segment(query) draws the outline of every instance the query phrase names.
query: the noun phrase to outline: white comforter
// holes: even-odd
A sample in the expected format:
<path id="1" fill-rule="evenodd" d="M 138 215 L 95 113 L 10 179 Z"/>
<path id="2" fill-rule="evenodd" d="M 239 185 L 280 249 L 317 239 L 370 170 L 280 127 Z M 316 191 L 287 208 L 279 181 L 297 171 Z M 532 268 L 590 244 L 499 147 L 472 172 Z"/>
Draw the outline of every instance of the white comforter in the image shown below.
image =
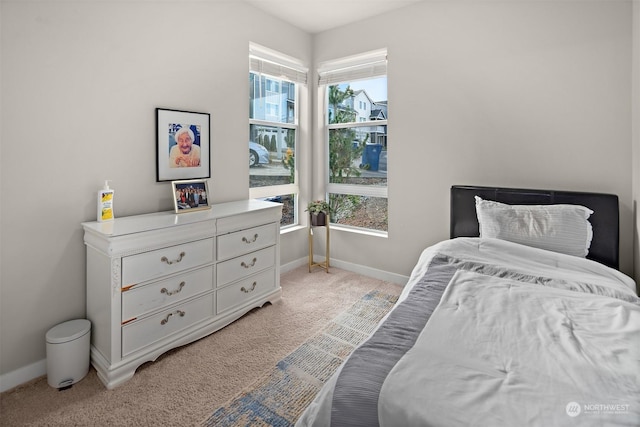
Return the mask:
<path id="1" fill-rule="evenodd" d="M 382 426 L 426 426 L 477 425 L 481 426 L 564 425 L 640 425 L 640 302 L 635 293 L 635 283 L 622 273 L 585 259 L 553 253 L 493 239 L 462 238 L 443 242 L 424 250 L 398 303 L 404 301 L 426 272 L 433 256 L 442 255 L 469 263 L 469 268 L 460 269 L 453 275 L 439 303 L 412 347 L 393 367 L 382 384 L 378 399 L 378 420 Z M 296 425 L 330 425 L 333 390 L 338 373 L 327 384 Z"/>

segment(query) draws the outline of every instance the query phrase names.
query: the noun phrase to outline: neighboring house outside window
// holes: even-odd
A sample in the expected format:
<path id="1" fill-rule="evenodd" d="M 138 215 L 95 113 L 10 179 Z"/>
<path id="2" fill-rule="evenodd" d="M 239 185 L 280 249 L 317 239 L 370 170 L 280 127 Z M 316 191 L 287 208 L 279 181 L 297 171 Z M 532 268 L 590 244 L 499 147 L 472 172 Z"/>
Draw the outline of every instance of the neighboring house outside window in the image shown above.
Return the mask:
<path id="1" fill-rule="evenodd" d="M 273 200 L 283 203 L 283 217 L 281 223 L 282 227 L 292 226 L 298 223 L 298 203 L 299 189 L 297 165 L 295 161 L 295 155 L 298 142 L 299 128 L 298 118 L 299 112 L 298 95 L 300 86 L 306 85 L 307 70 L 296 61 L 269 49 L 250 43 L 250 56 L 249 91 L 250 98 L 249 113 L 249 159 L 250 197 Z"/>
<path id="2" fill-rule="evenodd" d="M 322 64 L 319 69 L 320 83 L 326 94 L 323 107 L 326 112 L 327 174 L 326 188 L 329 202 L 332 208 L 331 223 L 348 228 L 356 228 L 386 235 L 388 223 L 387 154 L 388 143 L 387 134 L 387 121 L 388 115 L 387 100 L 386 49 Z"/>

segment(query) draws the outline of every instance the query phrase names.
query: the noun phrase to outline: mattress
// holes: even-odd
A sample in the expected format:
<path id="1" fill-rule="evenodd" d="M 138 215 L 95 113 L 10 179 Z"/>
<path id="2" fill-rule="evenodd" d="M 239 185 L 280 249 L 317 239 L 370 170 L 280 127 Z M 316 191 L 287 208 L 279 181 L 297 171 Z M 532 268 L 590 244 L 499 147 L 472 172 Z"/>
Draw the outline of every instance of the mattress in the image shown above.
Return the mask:
<path id="1" fill-rule="evenodd" d="M 297 426 L 401 426 L 482 425 L 503 426 L 526 425 L 605 425 L 640 426 L 640 301 L 635 293 L 635 282 L 618 271 L 588 259 L 546 251 L 496 239 L 457 238 L 441 242 L 423 251 L 396 305 L 367 340 L 355 350 L 323 388 L 297 422 Z"/>

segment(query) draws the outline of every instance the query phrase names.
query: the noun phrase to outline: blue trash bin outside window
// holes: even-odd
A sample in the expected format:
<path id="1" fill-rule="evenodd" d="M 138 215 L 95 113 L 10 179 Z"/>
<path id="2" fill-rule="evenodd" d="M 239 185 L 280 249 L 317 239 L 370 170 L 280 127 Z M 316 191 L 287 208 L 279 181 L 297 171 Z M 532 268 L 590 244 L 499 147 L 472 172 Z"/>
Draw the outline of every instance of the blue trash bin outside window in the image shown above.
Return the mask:
<path id="1" fill-rule="evenodd" d="M 379 171 L 379 160 L 382 149 L 382 144 L 366 144 L 363 153 L 362 160 L 363 166 L 368 165 L 368 170 L 375 171 Z"/>

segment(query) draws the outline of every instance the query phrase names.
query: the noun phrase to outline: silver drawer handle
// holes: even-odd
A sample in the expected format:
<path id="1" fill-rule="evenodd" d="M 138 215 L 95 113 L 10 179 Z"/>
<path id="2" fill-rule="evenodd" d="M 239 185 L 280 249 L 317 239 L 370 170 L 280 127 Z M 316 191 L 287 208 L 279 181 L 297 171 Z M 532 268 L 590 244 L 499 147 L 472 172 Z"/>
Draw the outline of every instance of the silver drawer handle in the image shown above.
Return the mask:
<path id="1" fill-rule="evenodd" d="M 185 285 L 187 283 L 183 281 L 179 284 L 179 288 L 173 291 L 169 291 L 165 288 L 162 288 L 160 292 L 166 294 L 169 296 L 179 293 Z"/>
<path id="2" fill-rule="evenodd" d="M 257 258 L 254 257 L 251 263 L 252 264 L 247 264 L 243 261 L 242 263 L 241 261 L 241 266 L 247 269 L 255 266 L 256 262 L 257 262 Z"/>
<path id="3" fill-rule="evenodd" d="M 165 318 L 160 321 L 161 325 L 165 325 L 169 320 L 169 318 L 175 314 L 181 316 L 179 317 L 184 317 L 185 313 L 185 311 L 177 310 L 173 313 L 169 313 Z"/>
<path id="4" fill-rule="evenodd" d="M 250 244 L 256 242 L 257 238 L 259 237 L 257 233 L 255 233 L 252 239 L 246 238 L 248 237 L 243 237 L 242 240 L 245 243 Z"/>
<path id="5" fill-rule="evenodd" d="M 254 281 L 251 288 L 249 289 L 247 289 L 243 286 L 241 289 L 241 291 L 245 293 L 249 293 L 256 289 L 257 282 Z"/>
<path id="6" fill-rule="evenodd" d="M 184 257 L 186 255 L 185 252 L 181 252 L 178 259 L 171 261 L 169 261 L 167 257 L 164 256 L 161 258 L 161 262 L 163 262 L 169 265 L 176 263 L 179 263 Z"/>

